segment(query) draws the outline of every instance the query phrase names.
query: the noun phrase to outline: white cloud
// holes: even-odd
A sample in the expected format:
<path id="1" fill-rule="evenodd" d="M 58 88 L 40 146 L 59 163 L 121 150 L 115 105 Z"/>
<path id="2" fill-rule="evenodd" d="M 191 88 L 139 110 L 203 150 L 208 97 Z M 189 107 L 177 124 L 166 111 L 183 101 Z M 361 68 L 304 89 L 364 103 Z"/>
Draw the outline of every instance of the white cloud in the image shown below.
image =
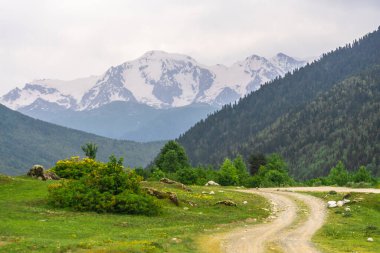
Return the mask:
<path id="1" fill-rule="evenodd" d="M 138 57 L 146 51 L 156 49 L 187 54 L 202 62 L 210 65 L 218 63 L 230 64 L 251 54 L 271 56 L 278 52 L 283 52 L 293 56 L 304 57 L 315 56 L 351 41 L 377 28 L 380 23 L 380 2 L 375 0 L 356 1 L 352 0 L 229 0 L 141 0 L 137 1 L 117 0 L 16 0 L 10 1 L 0 0 L 0 95 L 35 78 L 50 78 L 69 79 L 101 73 L 109 67 Z"/>

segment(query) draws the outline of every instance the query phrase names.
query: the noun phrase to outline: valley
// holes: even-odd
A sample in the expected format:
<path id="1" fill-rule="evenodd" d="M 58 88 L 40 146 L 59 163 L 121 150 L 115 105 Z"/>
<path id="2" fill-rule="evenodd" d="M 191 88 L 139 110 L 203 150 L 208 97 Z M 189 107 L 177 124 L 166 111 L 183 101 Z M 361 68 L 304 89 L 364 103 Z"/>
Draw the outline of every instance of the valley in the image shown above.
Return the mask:
<path id="1" fill-rule="evenodd" d="M 0 253 L 279 253 L 380 253 L 380 4 L 375 0 L 345 1 L 244 0 L 226 1 L 211 0 L 175 1 L 149 0 L 73 1 L 18 0 L 0 2 L 0 249 Z"/>

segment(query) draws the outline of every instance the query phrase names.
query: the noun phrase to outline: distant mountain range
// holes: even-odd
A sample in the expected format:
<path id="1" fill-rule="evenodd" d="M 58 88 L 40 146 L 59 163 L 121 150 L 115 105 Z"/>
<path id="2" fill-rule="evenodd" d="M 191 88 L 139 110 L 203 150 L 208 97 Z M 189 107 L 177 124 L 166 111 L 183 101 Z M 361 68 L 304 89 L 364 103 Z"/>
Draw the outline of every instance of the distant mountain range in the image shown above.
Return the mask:
<path id="1" fill-rule="evenodd" d="M 0 105 L 0 173 L 14 175 L 25 174 L 32 165 L 37 164 L 41 164 L 48 168 L 54 165 L 57 160 L 68 158 L 72 156 L 84 156 L 80 146 L 88 142 L 92 142 L 98 145 L 98 152 L 97 159 L 104 161 L 108 161 L 108 157 L 113 154 L 119 157 L 124 157 L 124 165 L 133 167 L 140 166 L 146 166 L 158 153 L 164 142 L 139 143 L 130 141 L 118 141 L 59 126 L 34 119 Z"/>
<path id="2" fill-rule="evenodd" d="M 281 53 L 270 59 L 253 55 L 228 67 L 223 65 L 207 66 L 200 64 L 189 56 L 158 51 L 149 51 L 139 58 L 108 69 L 104 74 L 70 81 L 65 81 L 46 79 L 34 81 L 26 84 L 22 89 L 16 88 L 0 98 L 0 102 L 10 108 L 30 116 L 50 122 L 114 138 L 128 138 L 132 140 L 143 141 L 159 140 L 176 138 L 194 124 L 222 106 L 235 101 L 249 93 L 256 90 L 265 83 L 305 65 L 306 61 L 300 61 Z M 185 120 L 180 123 L 176 123 L 179 115 L 185 115 Z M 116 126 L 116 122 L 123 125 Z"/>
<path id="3" fill-rule="evenodd" d="M 351 170 L 355 170 L 361 165 L 367 166 L 375 175 L 380 175 L 380 28 L 376 31 L 371 33 L 358 40 L 325 54 L 318 60 L 298 70 L 270 82 L 233 105 L 224 106 L 222 110 L 212 114 L 205 120 L 198 123 L 177 140 L 185 147 L 193 165 L 202 164 L 218 165 L 227 157 L 233 157 L 240 153 L 246 158 L 255 153 L 269 154 L 274 152 L 282 154 L 288 163 L 291 174 L 300 179 L 310 178 L 327 174 L 330 168 L 340 160 Z"/>

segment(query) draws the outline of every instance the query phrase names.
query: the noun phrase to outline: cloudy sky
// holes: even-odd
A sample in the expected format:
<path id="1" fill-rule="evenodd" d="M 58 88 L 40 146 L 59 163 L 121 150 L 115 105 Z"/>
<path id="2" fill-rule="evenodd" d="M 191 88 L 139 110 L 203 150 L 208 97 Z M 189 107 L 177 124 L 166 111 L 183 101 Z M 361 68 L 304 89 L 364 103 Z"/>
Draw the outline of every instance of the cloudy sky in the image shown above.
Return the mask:
<path id="1" fill-rule="evenodd" d="M 375 0 L 204 0 L 23 0 L 0 0 L 0 95 L 17 86 L 21 87 L 25 82 L 42 78 L 53 78 L 67 80 L 102 73 L 109 67 L 138 57 L 148 50 L 162 50 L 190 55 L 200 62 L 209 65 L 220 63 L 228 65 L 249 55 L 254 54 L 270 57 L 279 52 L 302 58 L 316 56 L 335 48 L 376 29 L 380 24 L 380 1 Z"/>

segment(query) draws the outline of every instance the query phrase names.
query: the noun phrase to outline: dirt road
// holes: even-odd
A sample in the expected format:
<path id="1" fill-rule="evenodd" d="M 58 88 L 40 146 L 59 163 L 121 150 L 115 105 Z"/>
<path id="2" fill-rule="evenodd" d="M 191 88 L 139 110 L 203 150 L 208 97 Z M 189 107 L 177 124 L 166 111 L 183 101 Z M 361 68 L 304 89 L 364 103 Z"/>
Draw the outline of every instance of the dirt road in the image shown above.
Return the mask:
<path id="1" fill-rule="evenodd" d="M 244 190 L 244 192 L 249 192 L 261 195 L 269 200 L 272 205 L 272 214 L 267 222 L 263 224 L 237 229 L 229 233 L 217 235 L 213 239 L 216 245 L 219 245 L 221 252 L 230 253 L 261 253 L 268 252 L 305 253 L 315 253 L 320 251 L 311 243 L 311 239 L 314 233 L 323 225 L 327 209 L 326 204 L 321 199 L 308 195 L 295 192 L 298 191 L 315 191 L 324 192 L 333 190 L 339 192 L 369 192 L 380 193 L 380 189 L 358 189 L 335 187 L 300 187 L 298 188 L 283 188 L 279 189 L 275 188 L 270 189 L 250 190 Z"/>

